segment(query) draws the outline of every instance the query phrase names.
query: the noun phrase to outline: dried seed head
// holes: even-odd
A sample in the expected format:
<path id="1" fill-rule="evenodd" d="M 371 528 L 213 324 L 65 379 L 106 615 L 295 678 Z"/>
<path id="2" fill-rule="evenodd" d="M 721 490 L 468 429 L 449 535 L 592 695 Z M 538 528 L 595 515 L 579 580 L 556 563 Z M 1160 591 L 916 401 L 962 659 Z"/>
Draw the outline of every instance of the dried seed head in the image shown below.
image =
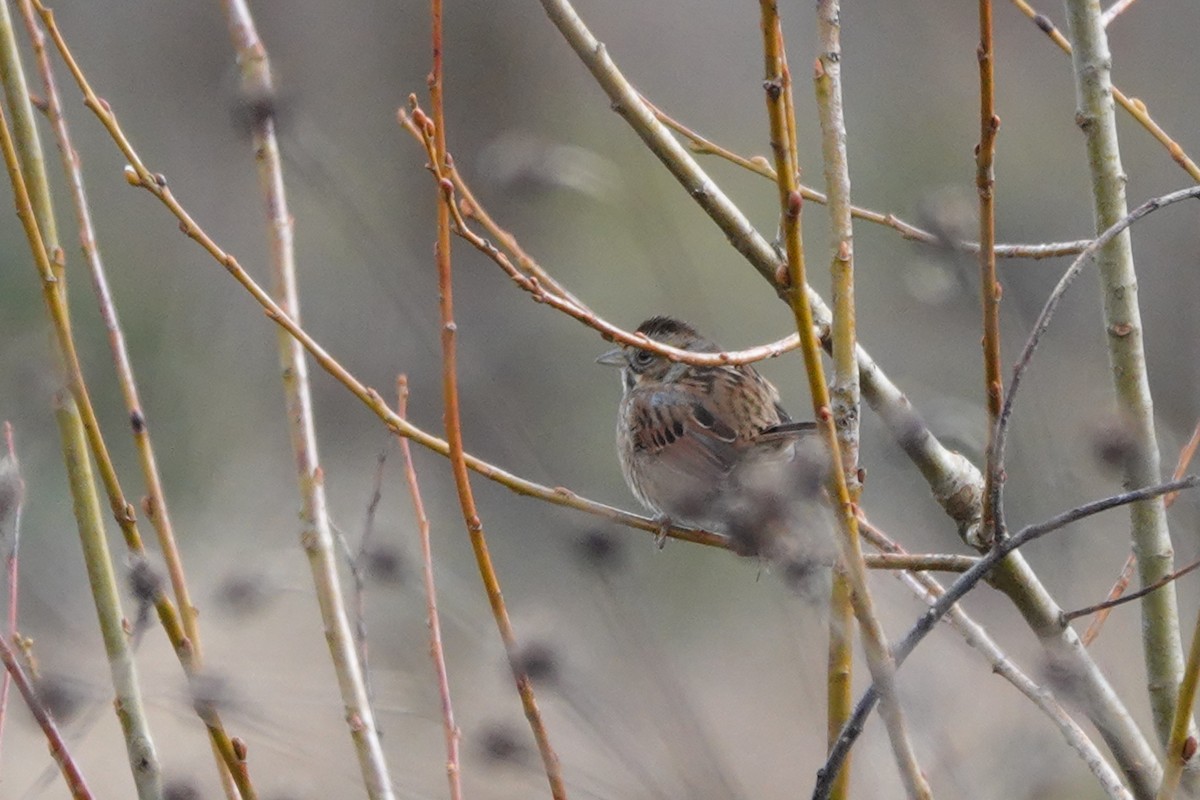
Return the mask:
<path id="1" fill-rule="evenodd" d="M 558 651 L 546 641 L 533 641 L 520 648 L 514 655 L 514 665 L 517 671 L 529 677 L 534 683 L 555 684 L 560 680 Z"/>
<path id="2" fill-rule="evenodd" d="M 1042 665 L 1043 682 L 1058 695 L 1063 699 L 1071 703 L 1086 704 L 1088 700 L 1084 688 L 1087 682 L 1080 673 L 1079 667 L 1062 656 L 1045 651 Z"/>
<path id="3" fill-rule="evenodd" d="M 192 676 L 189 680 L 188 689 L 193 707 L 202 720 L 208 721 L 214 719 L 217 713 L 229 707 L 233 701 L 234 693 L 229 682 L 223 675 L 206 671 Z"/>
<path id="4" fill-rule="evenodd" d="M 576 540 L 574 550 L 578 562 L 585 571 L 609 575 L 624 568 L 626 552 L 621 542 L 607 532 L 600 530 L 591 530 Z"/>
<path id="5" fill-rule="evenodd" d="M 940 245 L 952 249 L 961 242 L 973 238 L 978 228 L 976 205 L 968 194 L 958 187 L 948 187 L 928 195 L 919 203 L 918 212 L 920 223 L 937 237 Z"/>
<path id="6" fill-rule="evenodd" d="M 231 615 L 248 615 L 262 611 L 277 592 L 270 579 L 260 572 L 243 572 L 228 575 L 221 582 L 216 592 L 215 600 L 220 608 Z"/>
<path id="7" fill-rule="evenodd" d="M 15 460 L 6 455 L 0 458 L 0 544 L 12 536 L 15 530 L 20 509 L 23 499 L 23 493 L 24 485 L 18 470 Z"/>
<path id="8" fill-rule="evenodd" d="M 478 746 L 485 759 L 494 763 L 514 764 L 519 765 L 525 763 L 529 760 L 529 752 L 527 746 L 517 731 L 509 725 L 502 723 L 490 723 L 481 731 Z"/>
<path id="9" fill-rule="evenodd" d="M 786 560 L 780 573 L 783 581 L 799 598 L 813 605 L 821 603 L 828 595 L 830 570 L 829 565 L 819 560 L 796 555 Z"/>
<path id="10" fill-rule="evenodd" d="M 200 800 L 201 794 L 199 789 L 191 778 L 183 778 L 177 777 L 167 780 L 163 788 L 163 796 L 164 800 Z"/>
<path id="11" fill-rule="evenodd" d="M 376 544 L 368 549 L 364 554 L 364 562 L 365 572 L 368 578 L 377 583 L 387 585 L 403 585 L 409 576 L 409 566 L 405 554 L 398 548 L 390 545 Z"/>
<path id="12" fill-rule="evenodd" d="M 129 571 L 127 577 L 130 592 L 140 605 L 149 605 L 154 603 L 163 591 L 163 576 L 144 557 L 131 555 L 129 559 Z"/>
<path id="13" fill-rule="evenodd" d="M 1118 414 L 1110 414 L 1095 420 L 1090 424 L 1088 433 L 1092 455 L 1101 466 L 1119 473 L 1123 472 L 1131 459 L 1135 456 L 1137 448 L 1136 432 L 1130 420 Z"/>
<path id="14" fill-rule="evenodd" d="M 59 675 L 45 674 L 36 681 L 36 692 L 38 697 L 53 717 L 60 723 L 68 722 L 80 711 L 87 696 L 87 692 L 79 682 Z"/>

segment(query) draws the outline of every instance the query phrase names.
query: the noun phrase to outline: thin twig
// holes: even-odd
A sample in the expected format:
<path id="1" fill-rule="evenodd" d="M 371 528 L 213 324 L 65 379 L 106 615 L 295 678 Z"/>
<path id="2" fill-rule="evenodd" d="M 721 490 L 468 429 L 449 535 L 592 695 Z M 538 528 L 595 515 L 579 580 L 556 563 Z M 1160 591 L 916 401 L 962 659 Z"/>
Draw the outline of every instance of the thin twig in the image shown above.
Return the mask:
<path id="1" fill-rule="evenodd" d="M 1200 447 L 1200 421 L 1198 421 L 1189 440 L 1181 450 L 1174 473 L 1175 478 L 1181 477 L 1187 470 Z M 1168 508 L 1174 503 L 1178 496 L 1177 492 L 1164 497 L 1164 503 Z"/>
<path id="2" fill-rule="evenodd" d="M 1136 564 L 1136 556 L 1131 550 L 1117 578 L 1107 596 L 1108 601 L 1119 599 L 1128 587 L 1134 575 Z M 1081 637 L 1081 643 L 1087 648 L 1098 636 L 1111 611 L 1112 605 L 1099 610 L 1097 614 Z"/>
<path id="3" fill-rule="evenodd" d="M 21 520 L 25 490 L 25 484 L 21 474 L 12 425 L 7 419 L 2 426 L 5 451 L 0 457 L 0 546 L 4 550 L 6 585 L 6 628 L 0 638 L 8 637 L 16 642 L 19 605 L 19 551 Z M 2 743 L 11 681 L 11 677 L 7 671 L 0 680 L 0 743 Z"/>
<path id="4" fill-rule="evenodd" d="M 1114 19 L 1126 11 L 1137 0 L 1118 0 L 1102 13 L 1101 18 L 1102 24 L 1106 27 L 1110 25 Z"/>
<path id="5" fill-rule="evenodd" d="M 1150 115 L 1144 102 L 1137 98 L 1131 98 L 1118 89 L 1114 84 L 1111 88 L 1111 97 L 1160 143 L 1164 146 L 1170 156 L 1193 180 L 1200 181 L 1200 168 Z M 1061 49 L 1068 54 L 1072 54 L 1072 45 L 1047 16 L 1038 12 L 1024 0 L 1011 0 L 1021 11 Z"/>
<path id="6" fill-rule="evenodd" d="M 1144 587 L 1128 595 L 1113 597 L 1097 604 L 1066 613 L 1062 616 L 1065 622 L 1069 622 L 1077 618 L 1113 608 L 1138 599 L 1186 575 L 1200 567 L 1200 560 L 1196 560 L 1181 568 L 1165 576 L 1154 583 Z"/>
<path id="7" fill-rule="evenodd" d="M 375 699 L 370 678 L 369 665 L 368 630 L 366 614 L 366 587 L 365 562 L 362 549 L 356 549 L 351 546 L 346 534 L 331 522 L 331 527 L 337 547 L 340 551 L 350 574 L 353 601 L 352 616 L 356 653 L 367 691 L 368 698 L 373 708 Z"/>
<path id="8" fill-rule="evenodd" d="M 60 390 L 54 395 L 54 409 L 61 436 L 63 453 L 84 560 L 115 695 L 113 706 L 122 730 L 128 762 L 139 800 L 162 800 L 161 768 L 141 697 L 141 690 L 130 641 L 125 629 L 116 575 L 105 534 L 103 517 L 89 458 L 89 447 L 80 417 L 69 394 Z"/>
<path id="9" fill-rule="evenodd" d="M 1193 726 L 1192 711 L 1200 681 L 1200 614 L 1198 614 L 1186 663 L 1183 670 L 1183 678 L 1179 687 L 1168 741 L 1165 747 L 1164 772 L 1162 782 L 1155 800 L 1173 800 L 1180 783 L 1185 768 L 1192 762 L 1197 750 L 1197 739 L 1190 733 Z"/>
<path id="10" fill-rule="evenodd" d="M 371 551 L 374 543 L 377 511 L 382 499 L 382 492 L 384 473 L 388 455 L 388 451 L 385 447 L 378 452 L 373 479 L 371 495 L 366 508 L 362 535 L 360 539 L 356 560 L 362 561 Z"/>
<path id="11" fill-rule="evenodd" d="M 775 183 L 776 177 L 775 171 L 764 156 L 745 157 L 729 150 L 699 133 L 667 114 L 643 95 L 641 99 L 648 106 L 659 121 L 688 140 L 692 152 L 717 156 Z M 891 228 L 907 240 L 939 247 L 948 247 L 964 253 L 976 254 L 980 251 L 979 242 L 963 241 L 947 241 L 944 236 L 923 229 L 899 218 L 893 213 L 884 213 L 852 205 L 850 210 L 852 217 Z M 993 249 L 997 258 L 1037 260 L 1075 255 L 1091 241 L 1085 240 L 1032 244 L 996 244 Z M 825 205 L 829 203 L 828 195 L 801 183 L 798 188 L 805 201 Z"/>
<path id="12" fill-rule="evenodd" d="M 584 311 L 591 311 L 586 304 L 559 282 L 522 248 L 514 235 L 499 226 L 477 199 L 457 168 L 452 158 L 447 153 L 447 169 L 459 198 L 458 207 L 463 217 L 476 220 L 511 256 L 519 267 L 544 290 L 548 290 Z M 423 141 L 423 134 L 412 127 L 405 126 L 419 141 Z"/>
<path id="13" fill-rule="evenodd" d="M 703 353 L 677 348 L 651 339 L 641 333 L 627 331 L 599 316 L 558 283 L 519 247 L 514 237 L 499 227 L 475 198 L 471 196 L 451 209 L 452 227 L 454 232 L 501 267 L 508 276 L 536 302 L 547 305 L 568 315 L 599 332 L 606 339 L 664 355 L 670 360 L 700 366 L 742 365 L 776 357 L 796 349 L 799 345 L 799 336 L 794 333 L 774 342 L 744 350 Z M 436 149 L 437 126 L 418 105 L 415 97 L 410 97 L 411 112 L 398 111 L 398 122 L 425 147 L 431 158 Z M 500 240 L 513 256 L 504 253 L 491 242 L 474 232 L 466 222 L 468 215 L 481 221 L 485 228 Z M 448 159 L 441 173 L 452 182 L 455 191 L 471 190 L 454 165 L 453 159 Z"/>
<path id="14" fill-rule="evenodd" d="M 110 510 L 121 530 L 127 546 L 135 558 L 144 558 L 144 545 L 138 529 L 134 507 L 126 500 L 102 434 L 84 379 L 72 335 L 65 293 L 64 259 L 61 248 L 54 244 L 52 218 L 43 219 L 40 212 L 21 216 L 43 286 L 43 296 L 47 306 L 72 402 L 62 403 L 62 413 L 67 416 L 78 415 L 108 498 Z M 155 592 L 154 603 L 159 618 L 177 656 L 190 678 L 196 674 L 192 642 L 184 629 L 174 604 L 164 592 Z M 253 797 L 253 789 L 245 772 L 244 758 L 224 729 L 218 714 L 214 710 L 203 718 L 211 740 L 235 776 L 241 776 L 240 788 L 244 798 Z M 55 36 L 60 51 L 65 46 L 53 25 L 53 15 L 34 0 L 40 15 Z M 36 189 L 45 176 L 40 168 L 23 169 L 23 174 L 35 177 L 32 188 Z M 36 198 L 44 192 L 40 190 L 25 196 L 30 208 L 39 209 Z M 20 151 L 27 156 L 38 149 L 29 145 Z M 67 435 L 68 427 L 62 427 L 63 435 Z"/>
<path id="15" fill-rule="evenodd" d="M 840 42 L 840 3 L 836 0 L 818 0 L 817 9 L 820 54 L 815 65 L 814 81 L 821 131 L 823 169 L 829 200 L 831 281 L 832 285 L 833 321 L 831 328 L 831 350 L 834 372 L 830 387 L 831 409 L 836 421 L 843 468 L 852 499 L 857 501 L 860 490 L 859 463 L 859 427 L 861 416 L 861 400 L 856 348 L 857 338 L 850 183 L 842 91 L 841 70 L 843 58 Z"/>
<path id="16" fill-rule="evenodd" d="M 8 3 L 4 3 L 0 10 L 0 73 L 13 134 L 31 208 L 36 215 L 43 240 L 52 252 L 60 243 L 46 170 L 46 163 L 24 72 L 23 62 L 17 46 L 15 29 L 13 25 Z M 65 267 L 61 260 L 52 258 L 55 277 L 64 282 L 67 277 Z"/>
<path id="17" fill-rule="evenodd" d="M 1113 607 L 1121 603 L 1113 602 L 1122 596 L 1132 579 L 1136 562 L 1136 555 L 1132 551 L 1127 558 L 1118 577 L 1110 591 L 1105 602 L 1095 607 L 1097 615 L 1089 625 L 1081 640 L 1085 647 L 1089 645 L 1099 634 Z M 1200 444 L 1200 421 L 1188 442 L 1182 449 L 1173 475 L 1175 479 L 1183 478 Z M 1178 497 L 1180 493 L 1170 493 L 1164 496 L 1164 504 L 1168 509 Z M 1139 596 L 1158 587 L 1151 586 L 1135 594 Z M 1178 571 L 1172 574 L 1176 577 L 1183 571 Z"/>
<path id="18" fill-rule="evenodd" d="M 929 571 L 964 572 L 974 566 L 978 557 L 947 554 L 915 554 L 896 552 L 894 553 L 864 554 L 867 568 L 921 572 Z"/>
<path id="19" fill-rule="evenodd" d="M 382 499 L 382 486 L 387 455 L 387 451 L 383 448 L 378 455 L 372 483 L 372 492 L 367 505 L 363 530 L 357 549 L 352 549 L 344 535 L 338 533 L 337 538 L 345 557 L 353 586 L 353 622 L 356 649 L 370 704 L 375 708 L 375 698 L 369 663 L 369 641 L 366 608 L 366 565 L 374 537 L 376 512 Z"/>
<path id="20" fill-rule="evenodd" d="M 278 334 L 279 360 L 288 422 L 302 504 L 300 540 L 308 558 L 330 655 L 337 676 L 348 731 L 354 745 L 368 796 L 388 800 L 395 797 L 342 593 L 317 442 L 307 363 L 302 346 L 281 330 Z M 299 318 L 300 303 L 295 271 L 293 220 L 288 209 L 281 158 L 272 114 L 256 116 L 251 130 L 253 146 L 268 225 L 273 292 L 292 318 Z M 245 0 L 222 0 L 241 71 L 243 94 L 270 102 L 275 93 L 268 56 Z"/>
<path id="21" fill-rule="evenodd" d="M 1000 541 L 971 568 L 960 576 L 918 620 L 895 648 L 896 663 L 900 665 L 946 613 L 1000 562 L 1011 553 L 1030 542 L 1086 518 L 1110 509 L 1200 485 L 1200 478 L 1194 475 L 1178 481 L 1171 481 L 1115 495 L 1079 506 L 1041 523 L 1027 526 L 1009 538 Z M 879 698 L 876 688 L 872 686 L 859 701 L 854 714 L 825 764 L 819 772 L 813 795 L 814 800 L 823 800 L 828 797 L 829 787 L 850 747 L 862 731 L 863 724 Z"/>
<path id="22" fill-rule="evenodd" d="M 853 590 L 844 569 L 835 568 L 831 580 L 826 676 L 826 752 L 832 748 L 853 711 L 853 655 L 855 620 L 851 594 Z M 847 764 L 835 781 L 830 793 L 831 800 L 849 800 L 851 768 Z"/>
<path id="23" fill-rule="evenodd" d="M 147 800 L 161 796 L 161 773 L 143 706 L 136 671 L 122 623 L 123 614 L 87 452 L 95 440 L 88 441 L 85 419 L 90 421 L 93 435 L 99 440 L 99 431 L 89 407 L 86 413 L 79 408 L 79 398 L 87 399 L 68 321 L 64 282 L 57 276 L 61 271 L 61 248 L 53 246 L 57 268 L 51 264 L 50 252 L 43 234 L 41 213 L 50 209 L 35 209 L 8 117 L 10 112 L 23 119 L 32 117 L 32 110 L 23 76 L 6 69 L 5 80 L 9 112 L 0 110 L 0 147 L 13 191 L 15 205 L 41 284 L 43 298 L 56 337 L 60 381 L 71 388 L 69 396 L 61 390 L 55 394 L 55 414 L 75 508 L 81 544 L 117 700 L 115 706 L 122 729 L 128 761 L 139 798 Z M 0 50 L 7 65 L 16 60 L 15 38 L 6 4 L 0 11 Z M 33 141 L 22 139 L 20 150 L 27 158 L 40 149 Z M 29 120 L 16 129 L 22 137 L 37 136 Z M 35 183 L 45 180 L 44 168 L 28 171 Z M 43 185 L 36 195 L 47 191 Z"/>
<path id="24" fill-rule="evenodd" d="M 73 145 L 45 44 L 45 37 L 29 0 L 20 0 L 19 6 L 33 50 L 44 93 L 44 111 L 54 132 L 64 172 L 67 176 L 82 251 L 108 337 L 114 368 L 124 400 L 147 495 L 141 505 L 155 531 L 178 611 L 180 623 L 190 651 L 189 663 L 183 664 L 192 676 L 203 667 L 202 646 L 196 610 L 191 600 L 181 556 L 177 545 L 147 420 L 140 398 L 121 324 L 110 290 L 97 242 L 79 156 Z M 213 741 L 212 746 L 227 797 L 236 799 L 239 795 L 222 752 L 232 753 L 232 748 Z M 229 739 L 221 730 L 214 737 Z"/>
<path id="25" fill-rule="evenodd" d="M 452 182 L 444 175 L 447 158 L 443 91 L 443 69 L 444 49 L 442 19 L 442 0 L 431 0 L 432 30 L 432 68 L 428 80 L 432 110 L 434 151 L 431 166 L 438 178 L 437 237 L 435 246 L 440 302 L 444 420 L 451 464 L 464 521 L 492 612 L 504 646 L 525 714 L 538 747 L 552 795 L 557 800 L 565 800 L 567 796 L 558 758 L 550 742 L 535 696 L 531 679 L 516 657 L 517 639 L 503 598 L 471 487 L 464 451 L 457 378 L 457 342 L 454 312 L 451 249 L 451 212 L 455 207 Z"/>
<path id="26" fill-rule="evenodd" d="M 1106 244 L 1122 233 L 1134 223 L 1151 213 L 1165 207 L 1187 199 L 1200 198 L 1200 186 L 1195 186 L 1148 200 L 1136 208 L 1099 235 L 1071 264 L 1050 294 L 1032 329 L 1020 356 L 1015 365 L 1005 395 L 994 438 L 996 457 L 993 469 L 1003 470 L 1008 430 L 1017 393 L 1034 354 L 1068 288 L 1082 270 Z M 1000 507 L 1003 480 L 993 480 L 993 492 L 999 495 L 991 502 Z"/>
<path id="27" fill-rule="evenodd" d="M 442 638 L 432 557 L 430 524 L 425 511 L 408 439 L 398 435 L 398 441 L 404 462 L 405 476 L 416 520 L 422 555 L 422 575 L 425 592 L 430 657 L 433 662 L 438 684 L 447 757 L 446 766 L 451 800 L 461 800 L 462 794 L 459 752 L 460 731 L 455 723 Z M 397 412 L 400 417 L 406 417 L 408 389 L 406 376 L 401 375 L 397 382 L 398 401 Z"/>
<path id="28" fill-rule="evenodd" d="M 1161 478 L 1161 461 L 1144 349 L 1137 277 L 1130 234 L 1123 230 L 1094 252 L 1103 295 L 1101 306 L 1117 410 L 1129 421 L 1132 445 L 1124 462 L 1123 479 L 1126 486 L 1148 485 Z M 1122 165 L 1113 99 L 1117 96 L 1111 80 L 1112 61 L 1107 36 L 1100 22 L 1099 5 L 1091 0 L 1066 0 L 1077 102 L 1076 121 L 1083 134 L 1089 172 L 1095 230 L 1099 233 L 1120 223 L 1129 214 L 1126 197 L 1127 177 Z M 1141 634 L 1148 691 L 1155 730 L 1164 745 L 1169 735 L 1175 706 L 1175 690 L 1182 679 L 1183 657 L 1175 588 L 1170 584 L 1143 599 Z M 1131 535 L 1138 556 L 1137 568 L 1141 585 L 1150 585 L 1174 570 L 1174 553 L 1164 503 L 1157 499 L 1129 507 Z"/>
<path id="29" fill-rule="evenodd" d="M 1001 361 L 999 309 L 1001 288 L 996 276 L 995 239 L 994 169 L 995 143 L 1000 120 L 995 111 L 995 98 L 992 4 L 991 0 L 978 0 L 979 32 L 978 59 L 980 94 L 980 138 L 975 150 L 976 164 L 975 182 L 979 205 L 979 241 L 980 299 L 982 310 L 982 342 L 987 420 L 987 436 L 984 497 L 982 513 L 982 537 L 985 544 L 1005 536 L 1003 509 L 993 504 L 992 482 L 1003 479 L 1002 473 L 995 468 L 994 434 L 1001 407 L 1003 388 Z"/>
<path id="30" fill-rule="evenodd" d="M 44 108 L 55 134 L 64 172 L 68 179 L 79 232 L 81 249 L 90 273 L 100 313 L 108 335 L 114 368 L 124 399 L 147 493 L 143 506 L 155 530 L 177 605 L 181 623 L 190 643 L 196 669 L 202 665 L 201 643 L 196 611 L 191 601 L 184 570 L 176 542 L 146 417 L 143 409 L 118 313 L 115 307 L 98 247 L 79 156 L 73 145 L 45 44 L 45 38 L 29 0 L 20 0 L 20 7 L 36 58 L 44 93 Z"/>
<path id="31" fill-rule="evenodd" d="M 955 604 L 947 613 L 945 620 L 960 633 L 968 645 L 985 656 L 994 672 L 1010 683 L 1025 696 L 1054 723 L 1069 746 L 1079 754 L 1111 800 L 1132 800 L 1132 796 L 1112 767 L 1100 752 L 1097 746 L 1048 689 L 1037 684 L 1018 668 L 990 636 L 984 627 L 971 618 L 960 604 Z M 933 605 L 946 589 L 930 575 L 904 571 L 896 576 L 928 604 Z M 872 545 L 884 550 L 884 554 L 903 554 L 902 548 L 860 514 L 860 526 L 864 536 Z"/>
<path id="32" fill-rule="evenodd" d="M 42 701 L 5 637 L 0 636 L 0 658 L 6 670 L 5 674 L 11 677 L 25 701 L 27 707 L 45 736 L 52 756 L 58 765 L 72 797 L 76 800 L 91 800 L 92 795 L 82 772 L 74 759 L 49 710 Z"/>

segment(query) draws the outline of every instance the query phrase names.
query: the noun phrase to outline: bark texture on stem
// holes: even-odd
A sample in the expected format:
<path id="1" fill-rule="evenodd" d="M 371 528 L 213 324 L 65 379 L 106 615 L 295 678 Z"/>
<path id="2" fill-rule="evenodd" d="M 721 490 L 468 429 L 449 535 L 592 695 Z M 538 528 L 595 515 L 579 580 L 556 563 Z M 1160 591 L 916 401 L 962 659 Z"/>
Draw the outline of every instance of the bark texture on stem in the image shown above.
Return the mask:
<path id="1" fill-rule="evenodd" d="M 302 505 L 300 540 L 308 558 L 322 621 L 344 709 L 344 718 L 357 755 L 367 795 L 374 800 L 391 800 L 394 795 L 361 664 L 358 658 L 341 587 L 318 446 L 307 362 L 303 346 L 280 330 L 277 343 L 281 378 L 285 394 L 285 407 Z M 294 258 L 293 221 L 288 208 L 280 153 L 272 114 L 264 114 L 252 125 L 251 134 L 267 219 L 273 294 L 292 319 L 299 319 L 300 305 Z M 231 35 L 236 48 L 245 96 L 267 104 L 274 102 L 274 89 L 269 60 L 245 0 L 227 0 L 224 4 Z"/>
<path id="2" fill-rule="evenodd" d="M 861 402 L 857 352 L 852 213 L 841 74 L 842 51 L 840 43 L 840 0 L 819 0 L 816 5 L 819 54 L 814 66 L 814 83 L 821 134 L 822 161 L 830 221 L 830 263 L 833 311 L 830 346 L 834 371 L 829 391 L 846 485 L 853 502 L 858 503 L 862 490 L 859 469 Z M 827 693 L 827 743 L 832 748 L 853 709 L 852 682 L 852 647 L 854 623 L 850 583 L 840 571 L 834 572 L 830 606 Z M 831 792 L 832 800 L 849 798 L 849 768 L 842 769 Z"/>
<path id="3" fill-rule="evenodd" d="M 1160 456 L 1154 427 L 1153 406 L 1147 375 L 1135 272 L 1130 234 L 1126 230 L 1100 251 L 1097 260 L 1103 294 L 1104 325 L 1119 410 L 1133 434 L 1133 446 L 1126 461 L 1124 483 L 1126 487 L 1150 485 L 1161 479 Z M 1084 134 L 1091 180 L 1096 232 L 1104 231 L 1127 215 L 1124 172 L 1119 151 L 1111 78 L 1112 63 L 1098 0 L 1066 0 L 1078 105 L 1076 120 Z M 1177 692 L 1184 673 L 1175 586 L 1170 584 L 1142 599 L 1143 649 L 1155 728 L 1161 742 L 1168 741 Z M 1153 498 L 1130 506 L 1132 534 L 1141 585 L 1151 584 L 1174 571 L 1174 554 L 1162 498 Z"/>

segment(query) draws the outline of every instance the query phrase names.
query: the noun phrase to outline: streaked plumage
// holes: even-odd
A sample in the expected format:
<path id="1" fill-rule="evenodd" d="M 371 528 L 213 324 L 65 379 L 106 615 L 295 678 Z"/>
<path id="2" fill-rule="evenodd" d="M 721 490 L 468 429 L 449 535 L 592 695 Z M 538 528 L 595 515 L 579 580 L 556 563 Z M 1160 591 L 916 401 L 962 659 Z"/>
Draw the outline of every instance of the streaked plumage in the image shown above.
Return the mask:
<path id="1" fill-rule="evenodd" d="M 809 485 L 797 455 L 797 438 L 814 425 L 793 422 L 781 406 L 777 389 L 750 365 L 698 367 L 673 361 L 642 348 L 627 345 L 604 354 L 598 362 L 621 367 L 623 394 L 617 420 L 617 447 L 624 477 L 637 498 L 663 521 L 728 534 L 744 552 L 761 552 L 764 537 L 775 538 L 791 516 L 791 499 L 800 480 Z M 685 322 L 660 316 L 645 321 L 637 330 L 652 340 L 694 352 L 720 352 L 720 348 Z"/>

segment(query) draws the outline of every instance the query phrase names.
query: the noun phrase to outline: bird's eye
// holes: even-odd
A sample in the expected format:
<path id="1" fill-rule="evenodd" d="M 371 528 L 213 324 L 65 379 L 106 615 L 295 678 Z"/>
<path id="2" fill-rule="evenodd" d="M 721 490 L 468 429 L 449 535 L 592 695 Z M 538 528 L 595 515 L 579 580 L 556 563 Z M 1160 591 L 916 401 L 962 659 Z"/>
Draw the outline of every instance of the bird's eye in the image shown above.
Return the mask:
<path id="1" fill-rule="evenodd" d="M 638 350 L 634 358 L 634 362 L 637 366 L 644 367 L 648 366 L 654 359 L 654 355 L 652 352 L 645 350 Z"/>

